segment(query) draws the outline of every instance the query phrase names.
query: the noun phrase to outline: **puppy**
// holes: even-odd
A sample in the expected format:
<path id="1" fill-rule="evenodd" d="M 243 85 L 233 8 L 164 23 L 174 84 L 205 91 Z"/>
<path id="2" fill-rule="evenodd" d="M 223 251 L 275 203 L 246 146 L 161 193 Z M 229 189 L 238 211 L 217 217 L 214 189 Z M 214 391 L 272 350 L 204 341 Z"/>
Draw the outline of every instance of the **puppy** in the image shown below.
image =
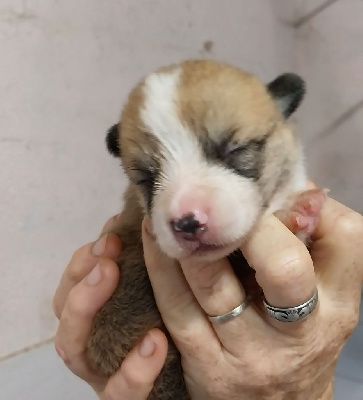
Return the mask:
<path id="1" fill-rule="evenodd" d="M 266 86 L 255 77 L 232 66 L 210 61 L 187 61 L 180 64 L 158 70 L 139 83 L 131 93 L 122 113 L 120 122 L 107 132 L 107 145 L 110 152 L 120 158 L 130 182 L 125 198 L 124 218 L 117 232 L 123 242 L 123 251 L 118 263 L 121 270 L 121 281 L 115 293 L 96 318 L 88 349 L 90 365 L 103 376 L 111 376 L 119 367 L 127 354 L 150 328 L 159 327 L 169 337 L 169 350 L 166 363 L 149 398 L 163 400 L 188 399 L 181 368 L 180 355 L 167 332 L 157 308 L 144 262 L 141 238 L 141 222 L 146 213 L 151 219 L 154 233 L 163 252 L 173 259 L 196 258 L 215 260 L 233 254 L 262 215 L 274 213 L 305 242 L 315 229 L 325 194 L 319 190 L 307 191 L 302 150 L 297 137 L 286 121 L 299 105 L 304 95 L 304 81 L 294 74 L 283 74 Z M 243 257 L 232 257 L 235 271 L 243 267 Z"/>

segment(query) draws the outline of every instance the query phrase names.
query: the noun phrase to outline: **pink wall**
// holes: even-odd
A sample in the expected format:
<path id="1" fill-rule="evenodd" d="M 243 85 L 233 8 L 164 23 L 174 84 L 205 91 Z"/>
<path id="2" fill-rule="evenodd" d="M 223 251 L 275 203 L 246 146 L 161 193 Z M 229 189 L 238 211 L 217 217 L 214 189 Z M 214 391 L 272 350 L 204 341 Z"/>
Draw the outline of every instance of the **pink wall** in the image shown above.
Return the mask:
<path id="1" fill-rule="evenodd" d="M 264 0 L 231 0 L 227 2 L 216 0 L 145 0 L 141 2 L 114 0 L 103 2 L 86 0 L 68 1 L 40 1 L 0 0 L 0 44 L 2 59 L 0 66 L 0 158 L 2 165 L 0 172 L 1 192 L 0 196 L 1 256 L 0 302 L 0 357 L 53 337 L 57 325 L 51 309 L 51 300 L 58 280 L 72 252 L 80 245 L 96 238 L 103 223 L 108 217 L 120 211 L 120 195 L 125 183 L 117 162 L 107 155 L 104 144 L 104 132 L 116 120 L 128 92 L 140 77 L 157 67 L 186 58 L 206 57 L 222 59 L 253 71 L 266 80 L 291 67 L 293 38 L 292 28 L 282 23 L 275 3 Z M 206 41 L 213 43 L 209 52 L 205 48 Z"/>

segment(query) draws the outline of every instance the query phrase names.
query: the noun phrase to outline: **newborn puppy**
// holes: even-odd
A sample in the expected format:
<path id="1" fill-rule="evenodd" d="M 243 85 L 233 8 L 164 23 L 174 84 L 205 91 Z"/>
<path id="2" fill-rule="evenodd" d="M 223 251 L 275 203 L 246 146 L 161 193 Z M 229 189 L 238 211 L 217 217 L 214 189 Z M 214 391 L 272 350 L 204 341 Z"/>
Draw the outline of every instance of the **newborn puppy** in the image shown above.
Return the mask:
<path id="1" fill-rule="evenodd" d="M 131 182 L 125 196 L 125 206 L 122 224 L 116 233 L 120 235 L 123 245 L 122 255 L 118 262 L 121 272 L 120 284 L 113 296 L 96 318 L 88 349 L 89 360 L 93 368 L 104 376 L 110 376 L 116 371 L 127 354 L 150 328 L 159 327 L 169 336 L 169 350 L 166 363 L 149 398 L 154 399 L 188 399 L 183 379 L 179 354 L 164 326 L 156 305 L 144 262 L 141 235 L 141 225 L 144 214 L 150 215 L 154 232 L 162 251 L 172 258 L 180 260 L 189 257 L 213 260 L 228 256 L 235 251 L 262 215 L 275 213 L 293 232 L 306 241 L 315 228 L 325 195 L 321 190 L 306 191 L 306 176 L 300 144 L 292 129 L 287 125 L 286 120 L 300 104 L 304 94 L 304 82 L 295 74 L 283 74 L 266 86 L 253 76 L 231 66 L 211 61 L 189 61 L 156 71 L 138 84 L 131 94 L 119 122 L 107 132 L 107 147 L 113 155 L 121 158 L 123 167 Z"/>

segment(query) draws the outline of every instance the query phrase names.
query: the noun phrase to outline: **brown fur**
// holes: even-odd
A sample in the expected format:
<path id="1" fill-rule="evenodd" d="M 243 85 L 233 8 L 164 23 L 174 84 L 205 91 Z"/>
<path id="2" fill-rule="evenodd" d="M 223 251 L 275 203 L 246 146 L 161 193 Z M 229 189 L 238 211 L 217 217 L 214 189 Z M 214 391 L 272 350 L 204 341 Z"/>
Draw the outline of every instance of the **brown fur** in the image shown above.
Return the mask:
<path id="1" fill-rule="evenodd" d="M 130 187 L 125 196 L 126 203 L 123 223 L 116 232 L 121 238 L 123 245 L 123 251 L 118 263 L 121 270 L 120 284 L 111 298 L 100 312 L 96 318 L 88 346 L 88 358 L 92 368 L 100 374 L 107 377 L 113 375 L 119 368 L 122 362 L 128 353 L 145 335 L 151 329 L 157 327 L 167 334 L 169 341 L 168 355 L 163 369 L 157 380 L 148 399 L 168 400 L 177 399 L 183 400 L 188 398 L 184 382 L 179 353 L 171 339 L 163 323 L 155 302 L 153 292 L 144 262 L 140 228 L 143 214 L 142 209 L 138 206 L 134 188 Z"/>
<path id="2" fill-rule="evenodd" d="M 180 118 L 190 127 L 192 132 L 200 136 L 208 134 L 213 138 L 217 139 L 222 134 L 238 128 L 235 137 L 241 140 L 259 139 L 268 135 L 267 147 L 264 153 L 264 161 L 265 168 L 259 182 L 266 201 L 270 200 L 279 186 L 288 180 L 290 169 L 301 156 L 294 132 L 291 127 L 287 126 L 280 112 L 268 93 L 264 84 L 254 76 L 234 67 L 221 63 L 202 61 L 186 61 L 183 66 L 179 95 L 179 106 Z M 281 163 L 283 163 L 283 174 L 278 177 L 274 176 L 279 169 Z"/>
<path id="3" fill-rule="evenodd" d="M 258 139 L 268 136 L 263 162 L 265 166 L 259 183 L 266 203 L 270 200 L 278 189 L 290 178 L 290 170 L 301 156 L 296 137 L 292 128 L 287 125 L 276 105 L 267 91 L 266 86 L 255 77 L 237 68 L 221 63 L 205 61 L 187 61 L 179 65 L 160 69 L 159 72 L 167 73 L 178 67 L 182 66 L 182 73 L 179 91 L 178 107 L 180 119 L 188 126 L 195 135 L 202 137 L 207 135 L 216 140 L 222 135 L 237 128 L 235 135 L 236 139 L 243 140 Z M 151 136 L 144 135 L 147 129 L 143 124 L 140 117 L 140 110 L 144 104 L 143 88 L 144 80 L 133 90 L 123 111 L 121 119 L 121 131 L 120 140 L 121 148 L 129 150 L 122 157 L 123 165 L 127 171 L 136 158 L 145 158 L 143 152 L 145 148 L 152 148 L 154 153 L 159 152 Z M 129 174 L 132 181 L 133 174 L 131 170 Z M 143 202 L 143 198 L 139 196 L 140 201 Z"/>
<path id="4" fill-rule="evenodd" d="M 220 63 L 201 61 L 190 61 L 184 63 L 181 78 L 179 96 L 179 105 L 180 119 L 186 123 L 195 135 L 204 135 L 208 132 L 209 136 L 216 140 L 222 134 L 238 127 L 237 137 L 247 140 L 261 138 L 269 132 L 276 122 L 282 119 L 281 115 L 271 97 L 267 94 L 266 87 L 255 77 L 237 68 Z"/>

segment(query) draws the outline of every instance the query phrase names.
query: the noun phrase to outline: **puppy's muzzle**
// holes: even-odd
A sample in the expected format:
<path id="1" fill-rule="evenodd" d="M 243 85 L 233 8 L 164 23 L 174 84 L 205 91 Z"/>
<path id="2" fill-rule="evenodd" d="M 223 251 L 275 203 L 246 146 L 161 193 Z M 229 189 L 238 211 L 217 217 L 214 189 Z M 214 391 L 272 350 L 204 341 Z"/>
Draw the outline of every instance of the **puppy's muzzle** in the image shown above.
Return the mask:
<path id="1" fill-rule="evenodd" d="M 204 233 L 207 229 L 207 225 L 202 223 L 197 219 L 193 213 L 190 213 L 177 220 L 172 220 L 171 225 L 173 230 L 176 235 L 182 236 L 183 239 L 191 241 L 198 240 Z"/>

